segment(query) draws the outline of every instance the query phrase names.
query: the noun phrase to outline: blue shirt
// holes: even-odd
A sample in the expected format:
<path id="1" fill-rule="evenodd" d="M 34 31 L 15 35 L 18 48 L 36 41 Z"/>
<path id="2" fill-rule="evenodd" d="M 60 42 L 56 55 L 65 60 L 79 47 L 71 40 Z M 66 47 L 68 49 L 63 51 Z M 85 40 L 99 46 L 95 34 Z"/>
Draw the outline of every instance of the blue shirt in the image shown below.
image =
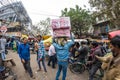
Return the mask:
<path id="1" fill-rule="evenodd" d="M 71 42 L 67 42 L 64 46 L 62 46 L 56 43 L 53 43 L 53 45 L 54 45 L 57 56 L 58 61 L 67 61 L 69 57 L 69 49 L 74 43 L 73 37 Z"/>
<path id="2" fill-rule="evenodd" d="M 30 60 L 30 48 L 28 44 L 23 44 L 23 43 L 19 45 L 18 49 L 18 53 L 20 58 L 26 60 Z"/>

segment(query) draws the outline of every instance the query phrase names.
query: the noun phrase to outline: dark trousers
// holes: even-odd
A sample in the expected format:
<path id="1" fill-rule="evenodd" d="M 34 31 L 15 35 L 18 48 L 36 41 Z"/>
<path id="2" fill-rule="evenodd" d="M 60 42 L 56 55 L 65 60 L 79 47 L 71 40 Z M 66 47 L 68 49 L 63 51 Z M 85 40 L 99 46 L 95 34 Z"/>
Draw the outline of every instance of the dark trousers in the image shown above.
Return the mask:
<path id="1" fill-rule="evenodd" d="M 48 66 L 49 64 L 50 66 L 51 61 L 52 63 L 52 68 L 55 68 L 55 55 L 51 56 L 49 56 Z"/>
<path id="2" fill-rule="evenodd" d="M 94 77 L 97 71 L 100 67 L 98 64 L 98 66 L 93 64 L 91 67 L 91 69 L 89 71 L 89 80 L 94 80 Z"/>
<path id="3" fill-rule="evenodd" d="M 57 55 L 55 53 L 55 64 L 57 64 Z"/>
<path id="4" fill-rule="evenodd" d="M 30 64 L 30 60 L 25 60 L 25 64 L 24 62 L 23 64 L 25 71 L 27 71 L 29 74 L 31 78 L 33 76 L 33 74 Z"/>
<path id="5" fill-rule="evenodd" d="M 41 65 L 40 62 L 42 61 L 42 64 L 45 72 L 47 72 L 47 70 L 45 64 L 45 58 L 42 58 L 42 60 L 38 60 L 37 59 L 38 63 L 39 69 L 41 69 Z"/>

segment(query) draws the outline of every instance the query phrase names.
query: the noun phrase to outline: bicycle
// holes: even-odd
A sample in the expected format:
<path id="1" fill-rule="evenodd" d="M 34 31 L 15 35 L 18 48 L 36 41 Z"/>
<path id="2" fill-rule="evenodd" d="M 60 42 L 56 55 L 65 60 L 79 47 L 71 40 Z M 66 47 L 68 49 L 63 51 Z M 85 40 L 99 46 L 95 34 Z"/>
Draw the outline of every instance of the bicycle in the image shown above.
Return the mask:
<path id="1" fill-rule="evenodd" d="M 77 61 L 78 60 L 74 58 L 70 58 L 69 61 L 69 68 L 72 73 L 79 74 L 83 73 L 86 69 L 86 64 L 81 62 Z"/>
<path id="2" fill-rule="evenodd" d="M 90 66 L 84 63 L 80 62 L 79 62 L 75 59 L 71 58 L 73 59 L 69 59 L 69 68 L 72 73 L 76 74 L 80 74 L 84 72 L 86 69 L 89 73 L 89 68 Z M 97 72 L 94 76 L 94 80 L 102 80 L 102 78 L 104 74 L 103 75 L 103 70 L 101 68 L 97 69 L 101 72 L 98 74 Z"/>

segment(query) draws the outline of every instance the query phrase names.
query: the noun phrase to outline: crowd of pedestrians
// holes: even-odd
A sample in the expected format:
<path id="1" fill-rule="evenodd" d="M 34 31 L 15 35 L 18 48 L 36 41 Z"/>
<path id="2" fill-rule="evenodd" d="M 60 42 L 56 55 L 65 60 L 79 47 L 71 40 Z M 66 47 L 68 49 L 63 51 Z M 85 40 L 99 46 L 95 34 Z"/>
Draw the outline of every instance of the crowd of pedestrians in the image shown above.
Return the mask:
<path id="1" fill-rule="evenodd" d="M 89 80 L 94 80 L 94 77 L 97 71 L 100 69 L 102 73 L 103 80 L 119 80 L 120 78 L 120 36 L 116 36 L 110 40 L 110 48 L 104 46 L 104 43 L 95 41 L 87 41 L 75 42 L 73 37 L 71 34 L 71 41 L 68 41 L 67 38 L 63 37 L 53 38 L 53 41 L 50 47 L 49 48 L 48 53 L 49 59 L 47 65 L 52 67 L 52 69 L 55 69 L 57 67 L 56 77 L 55 80 L 59 80 L 59 77 L 62 70 L 63 73 L 62 80 L 66 80 L 67 70 L 69 63 L 69 58 L 71 58 L 71 57 L 82 63 L 86 64 L 88 69 L 89 76 Z M 23 38 L 21 41 L 17 39 L 9 41 L 6 40 L 4 36 L 1 36 L 0 40 L 0 44 L 1 54 L 3 60 L 6 59 L 5 48 L 6 50 L 6 44 L 9 49 L 13 48 L 13 50 L 17 51 L 18 54 L 25 70 L 25 72 L 28 72 L 31 78 L 35 79 L 35 77 L 32 71 L 30 64 L 30 43 L 27 38 Z M 36 71 L 41 71 L 41 62 L 45 73 L 47 73 L 47 69 L 46 67 L 45 60 L 47 51 L 45 49 L 41 34 L 36 36 L 36 41 L 34 41 L 32 45 L 34 46 L 33 49 L 36 54 L 36 60 L 38 64 L 38 70 Z M 107 57 L 105 56 L 109 53 L 112 53 L 112 57 Z M 103 68 L 103 63 L 105 63 L 108 65 Z M 15 44 L 11 44 L 12 41 Z M 15 47 L 12 45 L 16 45 Z M 52 62 L 52 66 L 51 66 L 51 62 Z M 58 65 L 58 66 L 56 65 L 57 63 Z M 14 47 L 11 47 L 12 46 Z"/>

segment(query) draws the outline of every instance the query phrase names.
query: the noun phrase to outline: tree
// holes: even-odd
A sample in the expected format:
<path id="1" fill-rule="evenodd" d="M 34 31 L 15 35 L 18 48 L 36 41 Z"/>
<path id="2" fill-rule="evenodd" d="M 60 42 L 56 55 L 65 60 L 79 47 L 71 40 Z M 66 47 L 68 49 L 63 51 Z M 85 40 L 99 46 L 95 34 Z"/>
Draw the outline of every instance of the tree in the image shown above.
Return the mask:
<path id="1" fill-rule="evenodd" d="M 50 34 L 50 29 L 51 31 L 50 24 L 50 18 L 45 19 L 47 20 L 42 20 L 38 23 L 36 23 L 38 24 L 33 27 L 34 31 L 35 29 L 34 33 L 43 35 L 47 35 Z"/>
<path id="2" fill-rule="evenodd" d="M 77 5 L 76 6 L 74 10 L 74 8 L 70 8 L 69 11 L 66 7 L 65 9 L 61 11 L 62 15 L 62 17 L 70 17 L 71 21 L 71 23 L 72 31 L 75 32 L 79 33 L 80 35 L 88 30 L 89 25 L 92 23 L 92 18 L 90 14 L 90 11 L 89 11 L 85 9 L 83 9 Z"/>
<path id="3" fill-rule="evenodd" d="M 112 24 L 120 26 L 120 21 L 119 23 L 120 19 L 120 0 L 89 0 L 89 2 L 91 5 L 91 6 L 96 8 L 96 9 L 100 11 L 101 14 L 102 12 L 102 16 L 104 14 L 106 14 L 108 18 L 110 18 L 111 23 L 114 23 Z"/>

